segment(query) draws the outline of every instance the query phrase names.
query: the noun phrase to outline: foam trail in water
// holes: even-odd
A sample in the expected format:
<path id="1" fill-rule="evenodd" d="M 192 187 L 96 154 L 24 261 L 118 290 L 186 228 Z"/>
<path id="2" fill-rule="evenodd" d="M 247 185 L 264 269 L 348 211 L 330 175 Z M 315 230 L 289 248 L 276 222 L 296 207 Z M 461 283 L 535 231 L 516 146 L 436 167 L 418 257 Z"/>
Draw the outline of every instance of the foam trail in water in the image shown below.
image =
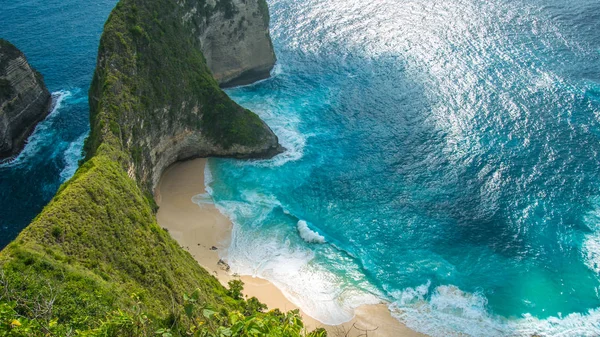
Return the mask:
<path id="1" fill-rule="evenodd" d="M 279 117 L 280 120 L 267 118 L 263 118 L 272 129 L 279 139 L 280 144 L 285 148 L 285 152 L 282 153 L 269 160 L 250 161 L 248 165 L 261 166 L 281 166 L 289 162 L 296 161 L 302 158 L 304 154 L 304 149 L 306 145 L 307 136 L 298 131 L 297 126 L 299 124 L 299 120 L 286 117 Z"/>
<path id="2" fill-rule="evenodd" d="M 88 134 L 84 133 L 71 143 L 67 149 L 64 154 L 64 160 L 66 164 L 64 169 L 60 172 L 61 182 L 64 182 L 71 178 L 75 173 L 79 165 L 79 160 L 83 159 L 83 147 L 85 139 Z"/>
<path id="3" fill-rule="evenodd" d="M 584 259 L 588 268 L 599 274 L 600 274 L 600 232 L 594 232 L 594 233 L 586 235 L 586 238 L 583 244 Z"/>
<path id="4" fill-rule="evenodd" d="M 208 161 L 205 165 L 204 170 L 204 179 L 205 191 L 212 197 L 213 194 L 213 190 L 211 186 L 214 180 Z"/>
<path id="5" fill-rule="evenodd" d="M 198 206 L 203 207 L 206 205 L 212 205 L 213 203 L 213 201 L 211 195 L 208 193 L 202 193 L 204 194 L 199 194 L 192 197 L 192 202 L 198 205 Z"/>
<path id="6" fill-rule="evenodd" d="M 44 143 L 49 138 L 56 132 L 51 128 L 53 119 L 59 112 L 64 100 L 72 95 L 70 91 L 60 91 L 52 93 L 52 98 L 53 102 L 51 110 L 48 116 L 42 122 L 38 123 L 33 132 L 29 137 L 24 148 L 17 157 L 9 161 L 0 164 L 0 167 L 8 167 L 20 164 L 35 156 L 39 149 L 39 145 Z"/>
<path id="7" fill-rule="evenodd" d="M 307 314 L 326 324 L 339 324 L 351 320 L 354 316 L 354 310 L 361 305 L 380 303 L 379 297 L 352 284 L 348 284 L 344 277 L 329 270 L 315 260 L 316 252 L 307 247 L 305 241 L 299 239 L 298 233 L 286 225 L 268 225 L 266 229 L 262 224 L 267 223 L 273 211 L 281 208 L 280 202 L 272 196 L 250 191 L 243 194 L 244 201 L 216 201 L 216 207 L 233 221 L 233 226 L 230 246 L 220 252 L 221 257 L 228 262 L 233 273 L 267 279 L 280 289 L 287 299 L 301 308 Z M 310 239 L 324 242 L 324 238 L 311 230 L 306 225 Z M 357 267 L 348 266 L 348 274 L 361 275 Z M 252 219 L 252 223 L 238 224 L 241 219 Z M 329 246 L 330 254 L 341 254 Z"/>
<path id="8" fill-rule="evenodd" d="M 287 299 L 301 308 L 307 314 L 326 324 L 339 324 L 351 320 L 354 316 L 354 310 L 361 305 L 380 303 L 378 298 L 359 289 L 342 285 L 344 281 L 341 277 L 327 270 L 321 265 L 314 263 L 314 253 L 310 250 L 296 246 L 274 233 L 247 232 L 235 225 L 232 234 L 232 241 L 224 256 L 232 268 L 232 272 L 267 279 L 280 289 Z"/>
<path id="9" fill-rule="evenodd" d="M 397 318 L 411 328 L 435 337 L 440 336 L 507 336 L 600 336 L 600 312 L 596 309 L 584 314 L 575 313 L 561 318 L 553 317 L 543 320 L 527 315 L 519 319 L 509 320 L 502 317 L 489 314 L 486 308 L 487 300 L 482 294 L 464 292 L 455 286 L 449 285 L 438 286 L 430 293 L 430 281 L 428 283 L 415 288 L 409 288 L 392 294 L 396 301 L 389 306 L 393 316 Z"/>
<path id="10" fill-rule="evenodd" d="M 271 74 L 271 78 L 276 77 L 282 74 L 283 72 L 283 68 L 280 62 L 278 61 L 275 65 L 271 71 L 270 76 Z"/>
<path id="11" fill-rule="evenodd" d="M 310 229 L 307 222 L 303 220 L 299 220 L 297 224 L 297 228 L 299 234 L 303 240 L 309 243 L 325 243 L 326 241 L 324 237 L 318 233 Z"/>
<path id="12" fill-rule="evenodd" d="M 279 140 L 280 145 L 284 147 L 285 151 L 271 159 L 267 160 L 261 160 L 240 162 L 239 165 L 248 165 L 266 167 L 274 167 L 281 166 L 289 162 L 297 161 L 303 157 L 308 135 L 301 132 L 300 127 L 301 121 L 298 115 L 294 113 L 294 106 L 286 106 L 282 107 L 277 100 L 271 99 L 266 99 L 259 102 L 247 101 L 248 97 L 237 91 L 237 89 L 227 91 L 235 101 L 257 113 L 260 117 L 272 130 Z"/>
<path id="13" fill-rule="evenodd" d="M 600 198 L 592 198 L 591 203 L 597 206 L 588 212 L 585 217 L 585 223 L 590 227 L 591 233 L 586 235 L 582 246 L 583 258 L 589 268 L 598 274 L 600 274 Z"/>

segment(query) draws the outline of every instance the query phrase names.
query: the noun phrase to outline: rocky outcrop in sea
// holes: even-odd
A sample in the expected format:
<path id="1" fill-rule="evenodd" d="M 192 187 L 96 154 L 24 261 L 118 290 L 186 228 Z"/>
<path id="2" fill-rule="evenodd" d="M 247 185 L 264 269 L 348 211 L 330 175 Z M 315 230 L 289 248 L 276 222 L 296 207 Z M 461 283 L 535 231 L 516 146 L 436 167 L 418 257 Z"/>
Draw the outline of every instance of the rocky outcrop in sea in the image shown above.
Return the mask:
<path id="1" fill-rule="evenodd" d="M 0 39 L 0 160 L 17 155 L 23 148 L 27 138 L 33 131 L 38 122 L 44 119 L 49 112 L 49 106 L 51 102 L 51 96 L 44 83 L 42 75 L 30 66 L 24 54 L 8 41 Z"/>
<path id="2" fill-rule="evenodd" d="M 100 43 L 97 67 L 90 90 L 91 132 L 85 147 L 88 158 L 94 155 L 100 144 L 109 141 L 117 148 L 123 148 L 131 157 L 124 162 L 130 177 L 136 180 L 149 192 L 155 187 L 164 169 L 175 162 L 192 158 L 213 156 L 243 158 L 260 158 L 271 157 L 283 151 L 275 134 L 256 114 L 234 102 L 219 87 L 246 83 L 267 77 L 275 62 L 275 58 L 268 28 L 269 16 L 266 0 L 229 0 L 211 1 L 189 0 L 185 1 L 153 1 L 135 5 L 125 1 L 119 3 L 107 21 Z"/>
<path id="3" fill-rule="evenodd" d="M 201 43 L 201 48 L 208 66 L 217 82 L 223 87 L 228 87 L 249 84 L 269 77 L 276 60 L 274 51 L 269 32 L 269 12 L 265 1 L 230 0 L 216 2 L 212 10 L 207 11 L 199 6 L 205 2 L 200 1 L 191 8 L 183 20 L 191 20 L 197 12 L 211 13 L 195 21 L 196 26 L 195 31 Z"/>

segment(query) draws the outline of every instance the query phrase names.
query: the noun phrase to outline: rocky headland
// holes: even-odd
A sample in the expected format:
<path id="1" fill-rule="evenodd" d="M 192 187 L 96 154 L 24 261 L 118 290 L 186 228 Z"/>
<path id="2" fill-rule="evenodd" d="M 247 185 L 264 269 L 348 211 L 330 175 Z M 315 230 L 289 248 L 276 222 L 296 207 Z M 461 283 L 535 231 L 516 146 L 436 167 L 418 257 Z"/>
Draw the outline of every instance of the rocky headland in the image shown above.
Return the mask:
<path id="1" fill-rule="evenodd" d="M 48 115 L 51 102 L 51 96 L 43 81 L 42 75 L 30 66 L 24 54 L 8 41 L 0 39 L 0 160 L 15 156 L 22 150 L 28 137 L 33 131 L 36 125 Z"/>
<path id="2" fill-rule="evenodd" d="M 233 102 L 219 87 L 219 83 L 224 84 L 251 79 L 248 74 L 260 74 L 255 79 L 267 76 L 275 61 L 268 29 L 268 13 L 264 0 L 246 1 L 223 0 L 212 3 L 207 1 L 193 0 L 175 2 L 156 0 L 127 6 L 125 0 L 119 3 L 108 19 L 100 44 L 97 67 L 90 91 L 91 126 L 92 131 L 86 146 L 89 159 L 106 137 L 116 136 L 119 144 L 131 157 L 127 169 L 128 173 L 150 191 L 155 187 L 163 171 L 174 162 L 196 157 L 223 156 L 238 158 L 257 158 L 270 157 L 282 151 L 277 138 L 269 128 L 257 115 Z"/>
<path id="3" fill-rule="evenodd" d="M 192 21 L 196 13 L 201 12 L 207 13 L 194 23 L 198 28 L 194 28 L 200 42 L 200 46 L 208 66 L 217 82 L 223 87 L 227 87 L 252 83 L 269 77 L 276 60 L 269 33 L 269 14 L 266 2 L 260 1 L 232 0 L 228 2 L 220 2 L 220 10 L 208 10 L 192 6 L 185 18 Z M 219 21 L 220 25 L 210 24 Z"/>
<path id="4" fill-rule="evenodd" d="M 226 289 L 165 231 L 157 223 L 153 191 L 163 171 L 174 162 L 200 156 L 225 156 L 239 158 L 265 158 L 283 151 L 276 136 L 257 115 L 235 103 L 221 90 L 220 86 L 265 77 L 275 61 L 267 28 L 268 12 L 265 0 L 121 0 L 109 16 L 100 41 L 97 66 L 89 93 L 91 132 L 85 143 L 86 157 L 74 176 L 61 187 L 53 199 L 23 232 L 0 253 L 0 331 L 29 332 L 21 335 L 143 336 L 220 336 L 243 335 L 304 336 L 298 313 L 266 312 L 258 300 L 242 298 L 238 282 Z M 308 336 L 323 336 L 322 331 Z"/>

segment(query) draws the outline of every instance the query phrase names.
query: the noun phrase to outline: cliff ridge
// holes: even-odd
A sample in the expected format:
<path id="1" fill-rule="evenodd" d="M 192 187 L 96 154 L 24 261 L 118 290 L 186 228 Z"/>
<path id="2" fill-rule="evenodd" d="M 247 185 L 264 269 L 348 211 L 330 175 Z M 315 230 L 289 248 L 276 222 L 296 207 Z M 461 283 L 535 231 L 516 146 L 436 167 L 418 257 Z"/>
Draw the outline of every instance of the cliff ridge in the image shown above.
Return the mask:
<path id="1" fill-rule="evenodd" d="M 128 173 L 149 192 L 155 187 L 164 169 L 176 161 L 199 157 L 215 156 L 241 158 L 264 158 L 273 156 L 283 151 L 271 129 L 254 113 L 233 102 L 220 88 L 211 71 L 210 65 L 221 74 L 221 81 L 236 81 L 235 74 L 241 75 L 272 67 L 272 48 L 252 57 L 253 61 L 242 64 L 234 62 L 245 55 L 254 55 L 257 46 L 271 46 L 267 24 L 268 20 L 258 8 L 264 0 L 241 1 L 225 0 L 214 2 L 199 0 L 176 1 L 160 0 L 148 1 L 122 0 L 108 18 L 100 43 L 97 67 L 90 90 L 91 132 L 86 147 L 89 156 L 95 154 L 98 145 L 108 138 L 115 140 L 132 158 L 126 163 Z M 251 39 L 246 34 L 246 28 L 261 36 Z"/>
<path id="2" fill-rule="evenodd" d="M 63 184 L 46 207 L 19 236 L 0 253 L 0 334 L 36 336 L 256 336 L 305 336 L 298 312 L 265 311 L 266 307 L 254 298 L 243 299 L 240 283 L 233 282 L 227 290 L 156 222 L 156 205 L 151 193 L 163 170 L 176 161 L 199 156 L 225 156 L 239 158 L 260 158 L 272 156 L 282 151 L 276 136 L 257 115 L 233 102 L 220 88 L 203 53 L 210 48 L 205 41 L 219 39 L 209 31 L 223 32 L 236 13 L 246 13 L 243 8 L 267 7 L 264 0 L 121 0 L 109 16 L 100 41 L 97 66 L 89 93 L 91 131 L 85 143 L 86 158 L 73 177 Z M 221 82 L 260 68 L 260 61 L 224 67 L 230 75 L 222 76 Z M 256 17 L 266 25 L 268 12 L 263 9 Z M 216 70 L 219 57 L 212 55 L 210 64 Z M 233 41 L 225 35 L 220 42 Z M 308 336 L 325 336 L 322 332 Z M 238 49 L 247 44 L 234 44 Z"/>
<path id="3" fill-rule="evenodd" d="M 269 23 L 270 19 L 267 5 L 265 1 L 228 0 L 228 1 L 199 2 L 193 3 L 184 16 L 184 20 L 194 21 L 196 27 L 194 28 L 207 64 L 217 82 L 223 87 L 228 87 L 248 84 L 269 77 L 276 60 L 269 32 Z M 198 20 L 194 20 L 194 16 L 198 13 L 208 13 Z M 215 21 L 221 23 L 215 25 Z"/>

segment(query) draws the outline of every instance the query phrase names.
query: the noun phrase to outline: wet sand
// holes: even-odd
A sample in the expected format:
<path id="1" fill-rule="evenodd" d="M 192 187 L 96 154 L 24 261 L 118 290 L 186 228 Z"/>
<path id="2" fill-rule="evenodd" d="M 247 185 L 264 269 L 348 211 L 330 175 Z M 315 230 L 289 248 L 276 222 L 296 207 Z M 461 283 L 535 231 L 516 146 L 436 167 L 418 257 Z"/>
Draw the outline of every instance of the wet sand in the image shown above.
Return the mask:
<path id="1" fill-rule="evenodd" d="M 155 191 L 155 198 L 159 208 L 157 218 L 160 226 L 167 229 L 173 238 L 183 247 L 191 253 L 201 266 L 215 275 L 223 285 L 236 277 L 228 273 L 226 265 L 220 262 L 219 251 L 228 246 L 231 233 L 232 223 L 227 217 L 221 214 L 211 202 L 199 204 L 192 202 L 192 197 L 205 193 L 204 174 L 206 159 L 197 159 L 175 164 L 165 171 Z M 344 336 L 353 337 L 363 335 L 366 329 L 370 337 L 400 337 L 425 336 L 408 328 L 392 317 L 386 305 L 382 303 L 378 305 L 366 305 L 356 309 L 354 319 L 344 324 L 336 326 L 325 325 L 300 311 L 308 331 L 320 327 L 326 328 L 330 336 Z M 282 312 L 299 308 L 288 300 L 280 290 L 267 280 L 245 276 L 238 277 L 244 282 L 244 294 L 250 297 L 254 296 L 267 305 L 270 309 L 279 308 Z"/>

